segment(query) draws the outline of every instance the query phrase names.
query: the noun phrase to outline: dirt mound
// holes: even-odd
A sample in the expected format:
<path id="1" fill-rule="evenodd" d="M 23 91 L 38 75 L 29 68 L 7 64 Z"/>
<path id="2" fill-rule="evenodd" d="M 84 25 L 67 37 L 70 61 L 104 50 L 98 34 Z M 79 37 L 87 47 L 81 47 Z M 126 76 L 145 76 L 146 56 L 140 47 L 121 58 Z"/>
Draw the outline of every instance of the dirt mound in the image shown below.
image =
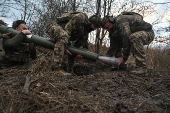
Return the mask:
<path id="1" fill-rule="evenodd" d="M 41 65 L 34 62 L 31 66 L 32 68 L 27 69 L 23 68 L 5 69 L 0 70 L 0 113 L 10 113 L 8 112 L 15 113 L 23 112 L 28 113 L 42 113 L 46 112 L 50 113 L 59 112 L 89 112 L 120 113 L 132 113 L 139 112 L 143 113 L 147 112 L 158 113 L 168 113 L 170 110 L 170 75 L 168 74 L 151 70 L 147 76 L 139 76 L 130 74 L 129 71 L 121 70 L 113 71 L 110 66 L 107 66 L 98 62 L 93 62 L 85 60 L 80 61 L 76 61 L 74 71 L 74 75 L 70 76 L 65 76 L 53 71 L 48 67 L 50 62 L 41 63 Z M 43 67 L 46 63 L 47 67 Z M 24 85 L 29 85 L 29 88 Z M 65 69 L 65 66 L 62 68 Z"/>

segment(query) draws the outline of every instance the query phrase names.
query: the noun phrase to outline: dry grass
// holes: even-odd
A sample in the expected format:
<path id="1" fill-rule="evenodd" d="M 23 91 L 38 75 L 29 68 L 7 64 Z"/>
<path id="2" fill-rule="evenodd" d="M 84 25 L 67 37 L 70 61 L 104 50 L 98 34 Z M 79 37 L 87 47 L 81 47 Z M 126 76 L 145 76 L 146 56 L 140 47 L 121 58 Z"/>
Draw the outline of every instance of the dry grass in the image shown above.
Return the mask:
<path id="1" fill-rule="evenodd" d="M 88 67 L 90 71 L 91 70 L 96 70 L 95 72 L 88 75 L 74 76 L 68 76 L 60 75 L 55 71 L 51 71 L 51 56 L 52 52 L 48 50 L 44 50 L 42 57 L 33 62 L 28 65 L 31 65 L 27 69 L 23 67 L 20 69 L 15 69 L 1 70 L 0 87 L 0 113 L 53 113 L 57 112 L 72 113 L 113 113 L 117 113 L 124 112 L 128 113 L 141 112 L 161 112 L 168 113 L 170 107 L 169 100 L 169 94 L 170 84 L 169 79 L 165 76 L 160 76 L 159 73 L 152 73 L 147 77 L 142 77 L 128 74 L 128 72 L 124 71 L 112 71 L 110 72 L 102 70 L 102 69 L 107 66 L 103 66 L 99 63 L 90 62 L 86 62 L 86 65 L 79 62 L 78 67 L 83 66 L 80 71 Z M 156 68 L 152 66 L 160 66 L 161 62 L 159 59 L 159 57 L 166 56 L 166 54 L 158 57 L 159 54 L 166 53 L 161 50 L 151 49 L 147 49 L 147 60 L 152 61 L 149 65 L 156 69 Z M 29 93 L 23 92 L 23 88 L 25 83 L 26 83 L 25 76 L 29 76 L 31 79 L 31 83 L 29 89 Z M 99 55 L 105 55 L 105 53 L 109 49 L 103 46 Z M 134 58 L 130 57 L 128 62 L 134 65 Z M 148 54 L 153 56 L 148 58 Z M 158 61 L 154 59 L 158 58 Z"/>
<path id="2" fill-rule="evenodd" d="M 170 52 L 168 48 L 162 49 L 160 48 L 162 47 L 156 47 L 154 48 L 148 48 L 144 49 L 146 50 L 146 59 L 148 67 L 148 69 L 153 69 L 157 71 L 160 71 L 169 73 L 170 71 Z M 99 55 L 101 56 L 105 56 L 108 50 L 108 48 L 104 46 L 103 45 L 100 49 L 100 51 Z M 130 57 L 128 59 L 127 64 L 133 66 L 135 66 L 135 60 L 133 56 L 134 55 L 130 55 Z M 89 48 L 93 48 L 91 51 L 93 51 L 94 50 L 94 46 Z"/>
<path id="3" fill-rule="evenodd" d="M 148 68 L 151 69 L 153 69 L 159 71 L 166 72 L 170 72 L 170 56 L 167 49 L 162 49 L 159 47 L 155 47 L 157 48 L 152 48 L 151 50 L 151 48 L 146 50 L 146 59 L 148 64 Z"/>

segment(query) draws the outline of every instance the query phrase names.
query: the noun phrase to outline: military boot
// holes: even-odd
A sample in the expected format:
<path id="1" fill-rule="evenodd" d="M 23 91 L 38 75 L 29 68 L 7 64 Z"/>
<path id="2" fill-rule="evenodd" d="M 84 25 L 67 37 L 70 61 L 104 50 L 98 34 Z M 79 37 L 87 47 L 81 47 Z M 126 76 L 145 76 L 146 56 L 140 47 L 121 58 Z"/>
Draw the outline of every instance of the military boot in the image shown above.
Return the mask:
<path id="1" fill-rule="evenodd" d="M 143 67 L 140 67 L 136 69 L 130 71 L 131 74 L 142 75 L 143 74 L 147 74 L 147 69 Z"/>

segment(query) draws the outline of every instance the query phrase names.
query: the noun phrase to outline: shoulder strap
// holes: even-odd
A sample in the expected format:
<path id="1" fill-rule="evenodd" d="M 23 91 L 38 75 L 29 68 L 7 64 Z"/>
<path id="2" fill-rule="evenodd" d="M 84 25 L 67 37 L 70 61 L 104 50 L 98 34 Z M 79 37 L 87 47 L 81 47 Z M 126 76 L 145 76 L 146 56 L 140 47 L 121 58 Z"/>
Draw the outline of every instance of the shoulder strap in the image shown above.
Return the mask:
<path id="1" fill-rule="evenodd" d="M 57 18 L 57 23 L 61 23 L 68 22 L 74 15 L 80 13 L 84 13 L 82 12 L 73 12 L 69 13 L 64 13 L 60 16 L 62 17 L 57 17 L 56 20 Z"/>
<path id="2" fill-rule="evenodd" d="M 132 12 L 121 12 L 120 15 L 139 15 L 143 17 L 143 16 L 138 13 Z"/>
<path id="3" fill-rule="evenodd" d="M 137 20 L 142 20 L 143 22 L 143 16 L 137 13 L 133 12 L 123 12 L 119 15 L 134 15 L 136 21 Z"/>

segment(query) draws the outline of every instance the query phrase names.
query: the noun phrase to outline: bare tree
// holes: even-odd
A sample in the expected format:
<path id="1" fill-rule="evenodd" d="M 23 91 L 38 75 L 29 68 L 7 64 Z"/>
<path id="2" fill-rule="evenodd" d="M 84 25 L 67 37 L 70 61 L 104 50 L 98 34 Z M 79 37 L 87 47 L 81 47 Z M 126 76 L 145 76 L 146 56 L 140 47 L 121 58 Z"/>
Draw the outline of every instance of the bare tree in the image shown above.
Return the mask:
<path id="1" fill-rule="evenodd" d="M 97 29 L 96 34 L 95 48 L 95 52 L 98 53 L 99 53 L 99 47 L 100 43 L 99 45 L 100 39 L 100 30 L 102 29 Z M 101 12 L 101 0 L 97 0 L 96 7 L 96 11 L 99 16 Z"/>
<path id="2" fill-rule="evenodd" d="M 96 35 L 95 46 L 95 53 L 98 53 L 99 54 L 101 46 L 102 46 L 102 43 L 105 36 L 106 32 L 105 30 L 100 28 L 101 29 L 97 29 Z M 109 15 L 109 13 L 111 9 L 111 5 L 113 1 L 114 0 L 104 0 L 103 5 L 104 3 L 103 8 L 104 13 L 103 14 L 104 16 Z M 97 6 L 97 13 L 99 14 L 103 13 L 101 11 L 102 6 L 100 5 L 102 4 L 101 0 L 97 0 L 97 4 L 96 2 Z"/>
<path id="3" fill-rule="evenodd" d="M 8 17 L 12 16 L 16 19 L 22 19 L 26 21 L 29 28 L 32 29 L 33 33 L 42 36 L 46 36 L 46 32 L 45 34 L 47 24 L 51 21 L 55 21 L 55 18 L 61 15 L 63 12 L 80 11 L 87 13 L 89 15 L 96 13 L 102 17 L 106 16 L 107 15 L 114 15 L 114 16 L 122 12 L 123 11 L 134 11 L 141 14 L 145 17 L 149 15 L 154 14 L 156 13 L 155 8 L 156 5 L 166 5 L 167 8 L 169 3 L 169 2 L 160 3 L 156 3 L 140 0 L 126 0 L 122 1 L 118 0 L 41 0 L 37 1 L 27 0 L 19 1 L 21 0 L 1 0 L 0 3 L 0 16 L 4 16 Z M 95 34 L 93 42 L 95 43 L 95 52 L 98 53 L 100 52 L 100 48 L 103 42 L 107 42 L 108 44 L 109 39 L 105 37 L 105 34 L 107 34 L 106 30 L 101 29 L 97 29 L 96 33 Z M 159 18 L 151 23 L 154 25 L 160 23 L 161 20 L 163 16 L 163 14 L 160 16 L 159 14 Z M 16 10 L 19 13 L 15 13 Z"/>
<path id="4" fill-rule="evenodd" d="M 35 9 L 34 5 L 35 6 L 33 2 L 30 0 L 22 0 L 24 1 L 16 0 L 4 0 L 0 2 L 0 6 L 3 6 L 1 7 L 0 8 L 0 12 L 3 12 L 6 14 L 4 16 L 7 18 L 11 18 L 11 17 L 15 20 L 23 20 L 29 23 L 31 19 L 35 14 Z M 2 13 L 2 15 L 0 15 L 1 16 L 4 14 Z M 28 26 L 30 25 L 28 24 L 27 24 Z"/>
<path id="5" fill-rule="evenodd" d="M 74 0 L 73 5 L 73 10 L 75 13 L 76 9 L 76 0 Z"/>
<path id="6" fill-rule="evenodd" d="M 45 32 L 48 24 L 52 21 L 55 21 L 57 16 L 58 17 L 61 16 L 62 13 L 76 11 L 79 6 L 79 2 L 78 2 L 75 0 L 67 0 L 69 1 L 61 0 L 43 0 L 42 2 L 42 6 L 41 8 L 37 8 L 36 11 L 38 19 L 38 22 L 36 18 L 31 25 L 33 33 L 38 35 L 41 36 L 47 37 L 48 36 Z"/>

